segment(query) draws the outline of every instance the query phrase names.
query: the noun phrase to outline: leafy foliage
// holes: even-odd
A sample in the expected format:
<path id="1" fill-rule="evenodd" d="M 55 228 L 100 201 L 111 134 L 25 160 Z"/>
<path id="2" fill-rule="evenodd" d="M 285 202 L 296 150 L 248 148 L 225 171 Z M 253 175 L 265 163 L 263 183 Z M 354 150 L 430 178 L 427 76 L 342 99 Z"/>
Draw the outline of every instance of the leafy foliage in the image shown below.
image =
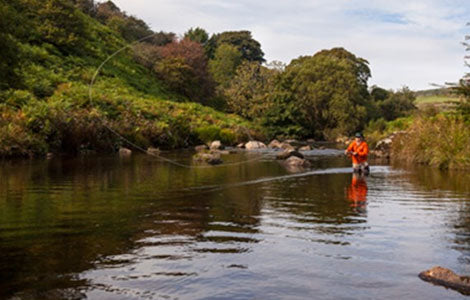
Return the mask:
<path id="1" fill-rule="evenodd" d="M 222 87 L 227 87 L 234 76 L 237 68 L 242 62 L 242 56 L 236 47 L 228 44 L 221 44 L 217 49 L 215 53 L 214 59 L 209 61 L 209 71 L 212 76 L 217 83 Z"/>
<path id="2" fill-rule="evenodd" d="M 275 88 L 277 77 L 277 72 L 266 68 L 255 62 L 250 62 L 246 61 L 237 68 L 236 74 L 228 87 L 223 91 L 227 99 L 227 104 L 229 111 L 233 112 L 246 118 L 253 120 L 262 116 L 272 103 L 271 100 L 272 93 Z"/>
<path id="3" fill-rule="evenodd" d="M 264 62 L 264 54 L 261 48 L 260 43 L 253 38 L 250 31 L 229 31 L 213 35 L 207 43 L 207 51 L 210 58 L 214 57 L 216 49 L 223 44 L 229 44 L 235 46 L 239 50 L 242 55 L 243 59 L 250 61 Z"/>
<path id="4" fill-rule="evenodd" d="M 298 119 L 300 124 L 308 131 L 308 135 L 317 138 L 333 137 L 342 134 L 348 134 L 360 128 L 367 116 L 366 106 L 369 99 L 367 88 L 367 80 L 370 74 L 366 61 L 355 56 L 342 48 L 336 48 L 329 50 L 324 50 L 312 56 L 301 57 L 293 61 L 287 67 L 282 77 L 282 84 L 291 95 L 293 100 L 299 108 L 301 115 Z"/>
<path id="5" fill-rule="evenodd" d="M 162 47 L 160 51 L 163 60 L 156 65 L 155 70 L 160 79 L 167 83 L 173 90 L 176 90 L 189 98 L 202 103 L 206 97 L 210 97 L 212 93 L 212 84 L 207 69 L 207 59 L 203 48 L 199 43 L 186 39 L 179 41 L 175 41 Z"/>
<path id="6" fill-rule="evenodd" d="M 414 93 L 407 87 L 404 87 L 396 92 L 390 92 L 387 98 L 379 103 L 378 106 L 379 106 L 381 115 L 385 120 L 390 121 L 407 115 L 411 112 L 417 108 L 414 104 L 416 97 Z"/>
<path id="7" fill-rule="evenodd" d="M 205 45 L 209 39 L 209 36 L 207 32 L 203 29 L 199 27 L 195 27 L 197 28 L 191 28 L 184 34 L 184 38 L 199 43 L 203 45 Z"/>

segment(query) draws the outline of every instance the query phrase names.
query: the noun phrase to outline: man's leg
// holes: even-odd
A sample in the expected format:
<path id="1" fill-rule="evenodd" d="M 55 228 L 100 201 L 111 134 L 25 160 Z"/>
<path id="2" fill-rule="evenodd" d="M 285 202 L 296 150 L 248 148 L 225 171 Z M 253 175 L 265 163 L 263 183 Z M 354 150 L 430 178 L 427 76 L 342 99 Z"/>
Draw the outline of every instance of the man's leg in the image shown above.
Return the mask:
<path id="1" fill-rule="evenodd" d="M 355 173 L 359 173 L 361 172 L 361 168 L 360 164 L 357 164 L 353 163 L 353 172 Z"/>
<path id="2" fill-rule="evenodd" d="M 367 162 L 363 162 L 362 164 L 361 162 L 361 168 L 360 168 L 362 172 L 364 175 L 368 175 L 370 173 L 370 169 L 368 164 Z"/>

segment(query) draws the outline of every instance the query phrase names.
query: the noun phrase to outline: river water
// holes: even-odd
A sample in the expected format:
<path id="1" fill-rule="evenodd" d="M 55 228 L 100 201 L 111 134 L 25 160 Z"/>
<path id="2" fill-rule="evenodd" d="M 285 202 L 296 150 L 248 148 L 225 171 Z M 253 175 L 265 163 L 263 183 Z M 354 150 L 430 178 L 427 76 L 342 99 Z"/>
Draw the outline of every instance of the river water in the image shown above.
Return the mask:
<path id="1" fill-rule="evenodd" d="M 227 162 L 251 161 L 243 164 L 222 167 L 189 169 L 172 165 L 144 155 L 135 155 L 127 160 L 112 156 L 99 157 L 58 158 L 50 160 L 0 162 L 0 299 L 399 299 L 461 299 L 463 294 L 419 280 L 418 273 L 437 265 L 449 268 L 460 274 L 470 274 L 470 177 L 465 172 L 447 173 L 427 168 L 390 166 L 374 163 L 367 178 L 352 176 L 348 161 L 336 149 L 309 151 L 312 168 L 300 173 L 287 170 L 268 153 L 241 153 L 222 157 Z M 161 154 L 183 164 L 191 164 L 191 152 L 181 152 Z"/>

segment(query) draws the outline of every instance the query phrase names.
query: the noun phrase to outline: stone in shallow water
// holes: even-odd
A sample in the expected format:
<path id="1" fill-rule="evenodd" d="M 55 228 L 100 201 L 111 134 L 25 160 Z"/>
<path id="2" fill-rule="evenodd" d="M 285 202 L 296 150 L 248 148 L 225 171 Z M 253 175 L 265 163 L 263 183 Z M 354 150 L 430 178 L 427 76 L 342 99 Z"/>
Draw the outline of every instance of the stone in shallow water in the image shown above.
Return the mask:
<path id="1" fill-rule="evenodd" d="M 420 272 L 419 276 L 422 280 L 430 282 L 434 284 L 443 286 L 457 291 L 465 295 L 470 295 L 470 277 L 466 276 L 460 276 L 455 273 L 449 269 L 437 266 L 426 271 Z"/>

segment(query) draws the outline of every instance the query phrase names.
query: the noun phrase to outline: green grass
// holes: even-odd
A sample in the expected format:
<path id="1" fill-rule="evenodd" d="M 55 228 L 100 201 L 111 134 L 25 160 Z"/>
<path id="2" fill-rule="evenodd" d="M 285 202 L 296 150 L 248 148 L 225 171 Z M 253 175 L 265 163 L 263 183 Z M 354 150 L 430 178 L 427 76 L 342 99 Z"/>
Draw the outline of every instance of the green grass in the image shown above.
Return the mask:
<path id="1" fill-rule="evenodd" d="M 258 127 L 238 116 L 223 113 L 197 103 L 190 102 L 184 97 L 169 91 L 152 73 L 134 60 L 131 50 L 124 51 L 105 64 L 95 82 L 93 89 L 93 102 L 88 97 L 89 84 L 97 67 L 110 55 L 128 43 L 116 32 L 88 16 L 80 14 L 87 26 L 87 34 L 82 36 L 84 47 L 75 52 L 63 53 L 59 47 L 47 42 L 33 42 L 15 36 L 20 58 L 18 71 L 22 86 L 0 92 L 0 157 L 43 155 L 47 152 L 60 152 L 75 153 L 92 151 L 113 152 L 120 146 L 128 146 L 120 138 L 110 132 L 107 127 L 111 128 L 127 139 L 142 147 L 180 148 L 189 146 L 206 141 L 208 131 L 215 132 L 212 137 L 221 139 L 227 143 L 235 143 L 247 139 L 247 131 L 253 136 L 262 138 L 262 130 Z"/>
<path id="2" fill-rule="evenodd" d="M 454 101 L 455 101 L 459 98 L 453 97 L 455 96 L 436 95 L 434 96 L 418 96 L 415 103 L 418 105 L 429 104 L 437 104 L 446 103 Z"/>

